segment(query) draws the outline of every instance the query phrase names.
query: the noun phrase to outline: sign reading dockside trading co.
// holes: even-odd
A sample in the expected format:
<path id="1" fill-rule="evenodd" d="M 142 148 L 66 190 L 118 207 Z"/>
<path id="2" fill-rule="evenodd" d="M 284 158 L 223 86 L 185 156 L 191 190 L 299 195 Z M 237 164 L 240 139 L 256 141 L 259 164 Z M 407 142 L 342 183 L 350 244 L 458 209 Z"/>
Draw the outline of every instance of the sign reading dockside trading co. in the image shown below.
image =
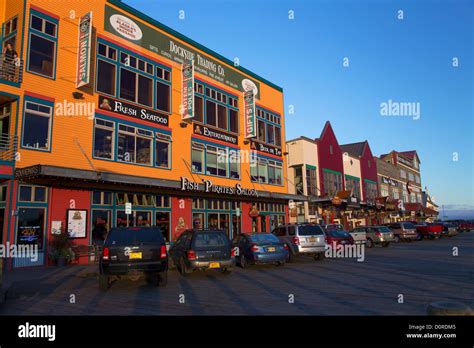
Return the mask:
<path id="1" fill-rule="evenodd" d="M 77 73 L 76 88 L 89 84 L 90 80 L 90 71 L 91 49 L 92 25 L 92 12 L 87 13 L 87 14 L 80 18 L 79 25 L 78 49 L 77 68 Z"/>
<path id="2" fill-rule="evenodd" d="M 238 183 L 233 187 L 223 186 L 219 185 L 215 185 L 209 180 L 204 180 L 203 187 L 200 187 L 198 183 L 190 181 L 185 177 L 181 177 L 181 191 L 192 191 L 210 193 L 223 194 L 243 196 L 251 196 L 258 197 L 258 192 L 254 189 L 242 188 L 240 183 Z"/>
<path id="3" fill-rule="evenodd" d="M 99 107 L 100 109 L 117 113 L 127 116 L 155 123 L 161 125 L 168 126 L 168 115 L 158 113 L 154 111 L 120 101 L 116 100 L 112 98 L 99 95 Z"/>
<path id="4" fill-rule="evenodd" d="M 194 125 L 194 134 L 196 134 L 204 136 L 213 139 L 219 140 L 230 143 L 231 144 L 238 144 L 238 137 L 230 134 L 215 130 L 203 125 L 195 124 Z"/>
<path id="5" fill-rule="evenodd" d="M 104 26 L 105 30 L 116 35 L 118 34 L 128 40 L 162 56 L 180 63 L 194 60 L 194 70 L 215 80 L 241 91 L 246 91 L 242 81 L 247 78 L 243 74 L 211 57 L 200 53 L 191 46 L 177 41 L 172 37 L 141 22 L 132 20 L 123 13 L 109 6 L 105 6 L 105 15 Z M 258 81 L 252 81 L 257 87 L 260 90 Z"/>
<path id="6" fill-rule="evenodd" d="M 195 62 L 192 61 L 183 63 L 182 68 L 182 119 L 188 119 L 194 117 L 194 63 Z"/>
<path id="7" fill-rule="evenodd" d="M 252 138 L 256 137 L 256 120 L 255 99 L 255 95 L 253 90 L 248 90 L 244 92 L 244 108 L 245 130 L 245 138 Z"/>

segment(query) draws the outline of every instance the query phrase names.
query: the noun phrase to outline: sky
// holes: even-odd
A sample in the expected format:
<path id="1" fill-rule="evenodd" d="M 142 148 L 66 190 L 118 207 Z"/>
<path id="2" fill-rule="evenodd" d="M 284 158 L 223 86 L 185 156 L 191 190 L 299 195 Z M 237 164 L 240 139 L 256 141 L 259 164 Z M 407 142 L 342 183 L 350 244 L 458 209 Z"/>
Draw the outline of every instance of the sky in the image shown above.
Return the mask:
<path id="1" fill-rule="evenodd" d="M 422 184 L 444 211 L 444 215 L 453 218 L 460 214 L 474 219 L 474 69 L 473 65 L 474 29 L 474 0 L 410 0 L 406 1 L 364 0 L 259 0 L 123 0 L 128 4 L 231 60 L 238 56 L 241 66 L 284 88 L 286 140 L 302 136 L 313 138 L 319 137 L 325 122 L 330 121 L 340 144 L 368 140 L 374 155 L 395 151 L 417 150 L 421 163 Z M 413 107 L 406 116 L 397 115 L 393 108 L 391 114 L 382 114 L 381 105 L 390 101 L 392 107 L 404 103 Z M 295 113 L 289 112 L 291 106 Z"/>

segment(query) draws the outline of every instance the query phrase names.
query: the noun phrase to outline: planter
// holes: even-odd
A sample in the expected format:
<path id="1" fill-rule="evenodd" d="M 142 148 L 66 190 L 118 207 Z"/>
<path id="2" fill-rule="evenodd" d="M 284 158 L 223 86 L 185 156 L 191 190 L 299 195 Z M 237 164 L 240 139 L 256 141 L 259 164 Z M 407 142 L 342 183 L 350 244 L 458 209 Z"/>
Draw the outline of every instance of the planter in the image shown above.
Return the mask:
<path id="1" fill-rule="evenodd" d="M 56 261 L 56 265 L 59 267 L 63 267 L 66 266 L 68 258 L 66 257 L 59 257 Z"/>

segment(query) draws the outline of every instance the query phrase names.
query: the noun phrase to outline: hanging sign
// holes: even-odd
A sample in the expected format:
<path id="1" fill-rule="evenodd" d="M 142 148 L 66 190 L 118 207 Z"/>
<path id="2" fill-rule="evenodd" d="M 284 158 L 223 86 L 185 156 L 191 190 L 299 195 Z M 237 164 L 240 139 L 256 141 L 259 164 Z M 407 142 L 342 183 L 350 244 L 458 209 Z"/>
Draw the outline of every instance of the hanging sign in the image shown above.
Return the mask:
<path id="1" fill-rule="evenodd" d="M 245 130 L 245 138 L 252 138 L 256 137 L 256 120 L 255 99 L 254 90 L 249 90 L 244 93 L 244 108 Z"/>
<path id="2" fill-rule="evenodd" d="M 79 25 L 78 49 L 77 68 L 77 73 L 76 88 L 78 88 L 89 84 L 90 80 L 91 43 L 92 37 L 92 12 L 87 13 L 87 14 L 80 18 Z"/>
<path id="3" fill-rule="evenodd" d="M 194 63 L 192 60 L 183 63 L 182 66 L 182 119 L 189 119 L 194 117 Z"/>

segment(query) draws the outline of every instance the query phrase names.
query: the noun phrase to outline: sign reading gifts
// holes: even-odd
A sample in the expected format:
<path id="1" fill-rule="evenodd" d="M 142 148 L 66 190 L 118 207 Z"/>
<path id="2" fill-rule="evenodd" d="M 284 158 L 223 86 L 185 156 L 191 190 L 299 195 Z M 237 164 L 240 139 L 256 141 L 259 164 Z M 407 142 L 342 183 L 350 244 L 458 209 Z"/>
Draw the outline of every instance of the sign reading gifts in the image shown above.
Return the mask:
<path id="1" fill-rule="evenodd" d="M 259 90 L 259 82 L 251 80 L 237 70 L 232 68 L 209 56 L 204 55 L 196 50 L 191 46 L 177 41 L 171 36 L 148 25 L 138 21 L 133 20 L 124 13 L 117 10 L 109 6 L 105 6 L 105 11 L 104 30 L 120 36 L 142 47 L 167 58 L 182 64 L 188 61 L 194 61 L 194 69 L 198 72 L 230 87 L 242 91 L 246 91 L 247 82 L 243 80 L 251 81 L 257 88 L 257 94 Z"/>

